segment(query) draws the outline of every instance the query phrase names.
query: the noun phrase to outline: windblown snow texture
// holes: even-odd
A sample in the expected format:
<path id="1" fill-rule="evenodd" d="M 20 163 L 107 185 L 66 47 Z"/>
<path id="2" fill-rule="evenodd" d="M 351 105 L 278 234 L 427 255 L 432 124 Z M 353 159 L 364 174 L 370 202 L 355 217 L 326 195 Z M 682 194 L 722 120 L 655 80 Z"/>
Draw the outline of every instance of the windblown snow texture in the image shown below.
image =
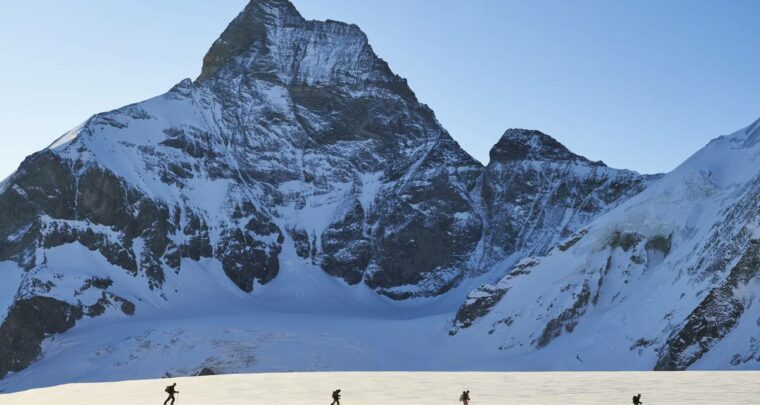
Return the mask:
<path id="1" fill-rule="evenodd" d="M 246 370 L 540 368 L 563 369 L 624 368 L 753 367 L 757 346 L 752 325 L 756 263 L 757 215 L 755 174 L 756 126 L 714 142 L 664 179 L 611 168 L 572 153 L 550 136 L 537 131 L 510 129 L 498 141 L 485 168 L 462 150 L 408 86 L 374 52 L 359 27 L 335 21 L 306 21 L 287 0 L 253 0 L 211 46 L 197 80 L 186 79 L 156 98 L 94 116 L 26 160 L 0 188 L 0 373 L 9 389 L 61 382 L 193 374 L 204 367 L 226 373 Z M 429 360 L 452 347 L 469 347 L 467 359 Z M 342 322 L 356 323 L 368 332 L 341 328 Z M 320 316 L 325 322 L 306 322 L 303 313 Z M 55 364 L 83 364 L 61 372 Z M 356 351 L 350 356 L 339 355 L 347 346 Z M 174 356 L 189 349 L 196 355 Z"/>

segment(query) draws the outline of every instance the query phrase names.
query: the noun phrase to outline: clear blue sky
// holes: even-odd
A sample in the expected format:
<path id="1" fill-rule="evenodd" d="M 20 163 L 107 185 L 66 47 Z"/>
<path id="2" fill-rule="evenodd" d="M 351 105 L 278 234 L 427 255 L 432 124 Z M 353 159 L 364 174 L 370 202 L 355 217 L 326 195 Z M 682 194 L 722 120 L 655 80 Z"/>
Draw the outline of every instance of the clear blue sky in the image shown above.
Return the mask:
<path id="1" fill-rule="evenodd" d="M 746 126 L 760 115 L 760 1 L 627 0 L 521 0 L 292 0 L 306 18 L 340 20 L 357 24 L 366 32 L 376 52 L 390 63 L 395 72 L 407 78 L 420 100 L 430 105 L 455 139 L 475 157 L 487 164 L 488 150 L 509 127 L 535 128 L 549 133 L 576 152 L 614 166 L 646 172 L 669 171 L 712 138 Z M 95 113 L 161 94 L 183 78 L 197 76 L 205 52 L 247 0 L 31 0 L 2 2 L 0 16 L 0 178 L 10 174 L 27 155 L 48 145 L 53 139 Z"/>

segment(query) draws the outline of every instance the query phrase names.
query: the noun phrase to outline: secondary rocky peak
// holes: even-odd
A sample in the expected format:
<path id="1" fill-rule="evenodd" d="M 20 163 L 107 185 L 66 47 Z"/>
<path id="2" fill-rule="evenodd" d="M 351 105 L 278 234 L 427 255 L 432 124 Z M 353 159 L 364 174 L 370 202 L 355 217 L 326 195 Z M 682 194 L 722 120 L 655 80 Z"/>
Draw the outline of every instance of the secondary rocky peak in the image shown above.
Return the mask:
<path id="1" fill-rule="evenodd" d="M 582 156 L 573 153 L 557 140 L 550 136 L 538 130 L 518 129 L 513 128 L 505 131 L 498 143 L 489 152 L 491 162 L 504 163 L 515 161 L 524 161 L 528 160 L 541 161 L 577 161 L 587 163 L 596 166 L 604 166 L 603 162 L 593 162 Z"/>

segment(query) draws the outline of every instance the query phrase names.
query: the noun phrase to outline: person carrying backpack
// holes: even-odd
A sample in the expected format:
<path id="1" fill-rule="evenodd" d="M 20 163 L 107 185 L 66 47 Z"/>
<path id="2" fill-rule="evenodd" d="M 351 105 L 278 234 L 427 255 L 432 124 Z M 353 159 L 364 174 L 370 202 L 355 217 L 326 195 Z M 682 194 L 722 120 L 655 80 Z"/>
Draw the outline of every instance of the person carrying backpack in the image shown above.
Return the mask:
<path id="1" fill-rule="evenodd" d="M 469 393 L 470 391 L 468 390 L 466 390 L 461 393 L 459 401 L 463 402 L 463 405 L 468 405 L 469 400 L 470 401 Z"/>
<path id="2" fill-rule="evenodd" d="M 332 392 L 332 396 L 333 402 L 330 404 L 333 405 L 340 405 L 340 394 L 341 390 L 339 389 L 336 390 Z"/>
<path id="3" fill-rule="evenodd" d="M 639 399 L 641 399 L 641 395 L 640 393 L 636 395 L 634 395 L 632 400 L 634 405 L 643 405 L 643 402 Z"/>
<path id="4" fill-rule="evenodd" d="M 168 386 L 165 388 L 165 392 L 169 394 L 168 398 L 164 401 L 164 405 L 166 405 L 171 399 L 171 405 L 174 405 L 175 400 L 175 396 L 174 395 L 179 393 L 179 391 L 176 391 L 175 386 L 176 388 L 176 383 L 171 384 L 173 385 Z"/>

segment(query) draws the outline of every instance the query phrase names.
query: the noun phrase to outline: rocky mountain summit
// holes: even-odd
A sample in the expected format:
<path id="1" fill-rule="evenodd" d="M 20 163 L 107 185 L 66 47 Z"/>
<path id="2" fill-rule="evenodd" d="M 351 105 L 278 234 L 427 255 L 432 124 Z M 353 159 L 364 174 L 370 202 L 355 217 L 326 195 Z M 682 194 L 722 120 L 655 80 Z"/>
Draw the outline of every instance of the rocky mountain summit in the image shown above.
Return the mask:
<path id="1" fill-rule="evenodd" d="M 601 162 L 594 162 L 571 152 L 552 137 L 535 130 L 509 129 L 490 151 L 490 162 L 484 170 L 482 200 L 485 206 L 489 225 L 485 240 L 490 263 L 517 253 L 521 257 L 528 255 L 543 255 L 564 239 L 576 232 L 597 215 L 610 209 L 640 192 L 660 175 L 646 176 L 627 170 L 611 169 Z"/>
<path id="2" fill-rule="evenodd" d="M 637 326 L 609 340 L 642 355 L 633 368 L 686 368 L 726 337 L 750 304 L 740 290 L 754 277 L 755 263 L 747 217 L 757 212 L 747 181 L 740 187 L 715 187 L 717 169 L 701 170 L 701 160 L 664 178 L 611 168 L 575 154 L 546 133 L 510 128 L 492 149 L 486 167 L 467 154 L 437 121 L 434 114 L 373 50 L 359 27 L 336 21 L 306 21 L 288 0 L 252 0 L 210 47 L 197 80 L 185 79 L 158 97 L 94 116 L 29 158 L 0 187 L 0 375 L 20 371 L 55 349 L 55 338 L 96 325 L 206 311 L 231 312 L 227 299 L 258 307 L 277 297 L 278 310 L 317 296 L 297 311 L 313 312 L 332 291 L 357 299 L 340 307 L 350 312 L 371 301 L 406 320 L 412 312 L 428 316 L 456 307 L 473 287 L 457 315 L 446 339 L 461 342 L 489 340 L 489 354 L 553 356 L 567 336 L 589 336 L 617 313 L 624 318 L 637 312 L 632 285 L 655 290 L 658 282 L 676 285 L 701 303 L 697 306 L 676 297 L 658 302 L 658 330 Z M 743 192 L 742 197 L 708 212 L 692 207 Z M 223 363 L 217 355 L 202 360 L 236 371 L 256 363 Z M 711 215 L 727 220 L 708 235 L 702 233 Z M 755 141 L 738 135 L 715 143 L 735 146 Z M 541 363 L 553 368 L 584 368 L 580 363 Z M 705 322 L 717 313 L 726 319 L 713 326 Z M 602 354 L 591 367 L 605 367 Z M 741 352 L 737 364 L 754 357 Z M 157 332 L 149 328 L 139 339 Z"/>

